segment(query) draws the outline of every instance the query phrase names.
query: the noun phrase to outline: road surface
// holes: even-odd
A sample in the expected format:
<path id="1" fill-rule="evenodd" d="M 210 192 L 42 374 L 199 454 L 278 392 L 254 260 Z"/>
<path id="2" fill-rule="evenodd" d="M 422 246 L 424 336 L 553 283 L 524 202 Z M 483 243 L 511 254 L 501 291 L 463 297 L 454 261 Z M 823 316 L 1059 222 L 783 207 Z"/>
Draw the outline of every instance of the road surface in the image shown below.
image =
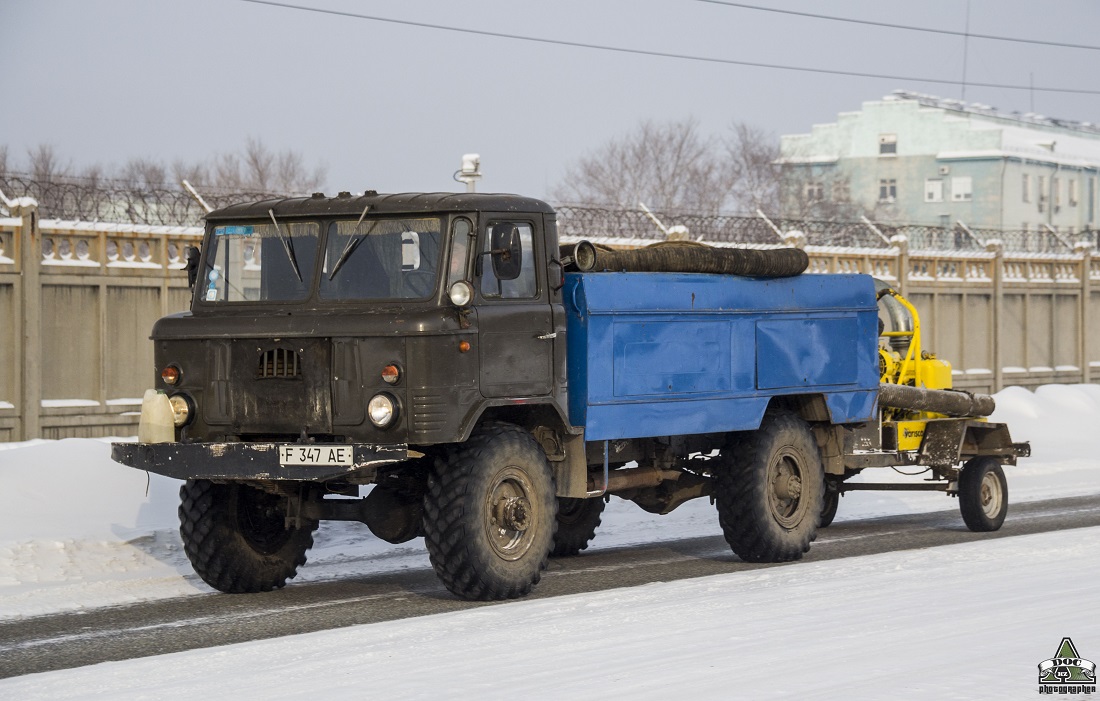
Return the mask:
<path id="1" fill-rule="evenodd" d="M 453 611 L 502 603 L 474 603 L 457 600 L 444 589 L 430 568 L 343 578 L 336 581 L 293 583 L 278 592 L 250 595 L 213 594 L 0 622 L 0 678 L 165 653 Z M 957 510 L 835 523 L 821 532 L 803 563 L 1100 525 L 1100 495 L 1080 497 L 1015 504 L 1000 532 L 974 534 L 964 528 Z M 739 561 L 721 537 L 703 537 L 587 552 L 577 557 L 554 559 L 530 598 L 545 598 L 770 567 L 797 567 L 799 563 L 755 564 Z"/>

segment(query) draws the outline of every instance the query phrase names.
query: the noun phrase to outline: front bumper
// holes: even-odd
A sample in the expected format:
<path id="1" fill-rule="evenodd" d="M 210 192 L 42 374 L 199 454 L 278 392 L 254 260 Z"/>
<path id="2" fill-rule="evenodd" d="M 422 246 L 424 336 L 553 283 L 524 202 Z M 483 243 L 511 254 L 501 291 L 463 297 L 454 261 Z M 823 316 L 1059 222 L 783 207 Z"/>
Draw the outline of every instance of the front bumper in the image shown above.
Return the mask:
<path id="1" fill-rule="evenodd" d="M 353 444 L 354 456 L 353 465 L 280 465 L 278 446 L 291 444 L 268 443 L 218 442 L 211 443 L 112 443 L 111 459 L 121 464 L 178 479 L 323 481 L 352 475 L 367 476 L 377 467 L 406 460 L 408 456 L 407 444 Z"/>

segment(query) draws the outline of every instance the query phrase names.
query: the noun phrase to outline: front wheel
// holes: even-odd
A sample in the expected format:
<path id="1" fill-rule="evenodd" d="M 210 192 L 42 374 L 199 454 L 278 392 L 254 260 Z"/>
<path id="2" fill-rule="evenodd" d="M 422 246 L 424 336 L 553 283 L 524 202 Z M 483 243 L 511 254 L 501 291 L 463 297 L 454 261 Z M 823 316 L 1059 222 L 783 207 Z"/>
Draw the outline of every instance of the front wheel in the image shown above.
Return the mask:
<path id="1" fill-rule="evenodd" d="M 282 588 L 306 560 L 306 553 L 313 543 L 312 532 L 318 527 L 315 521 L 298 528 L 287 528 L 284 497 L 237 483 L 218 484 L 202 479 L 186 481 L 181 487 L 180 532 L 186 553 L 199 577 L 212 587 L 225 593 L 250 593 Z"/>
<path id="2" fill-rule="evenodd" d="M 759 429 L 741 434 L 725 450 L 731 455 L 716 476 L 716 502 L 723 533 L 732 550 L 743 560 L 751 562 L 782 562 L 800 559 L 816 536 L 817 527 L 823 511 L 824 487 L 824 472 L 818 448 L 808 425 L 797 415 L 787 412 L 767 413 Z"/>
<path id="3" fill-rule="evenodd" d="M 966 525 L 973 532 L 988 532 L 998 530 L 1004 522 L 1008 508 L 1008 492 L 1007 483 L 1002 467 L 993 457 L 982 456 L 971 459 L 964 465 L 958 481 L 958 494 L 961 514 Z"/>
<path id="4" fill-rule="evenodd" d="M 424 499 L 423 531 L 432 566 L 447 589 L 462 599 L 483 601 L 515 598 L 526 595 L 540 579 L 553 545 L 557 504 L 551 471 L 541 447 L 530 433 L 510 423 L 486 423 L 465 443 L 450 452 L 447 460 L 438 460 L 429 473 L 428 489 Z"/>

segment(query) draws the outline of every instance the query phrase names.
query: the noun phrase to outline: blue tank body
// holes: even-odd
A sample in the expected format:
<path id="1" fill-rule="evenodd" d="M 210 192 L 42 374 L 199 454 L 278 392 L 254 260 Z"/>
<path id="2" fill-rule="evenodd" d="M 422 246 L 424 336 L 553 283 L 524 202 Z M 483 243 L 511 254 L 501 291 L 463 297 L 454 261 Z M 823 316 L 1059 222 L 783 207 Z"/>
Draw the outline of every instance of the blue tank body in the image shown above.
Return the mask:
<path id="1" fill-rule="evenodd" d="M 879 381 L 877 342 L 878 321 L 874 282 L 869 275 L 804 275 L 773 280 L 719 275 L 664 273 L 567 273 L 563 296 L 567 314 L 570 420 L 575 425 L 584 426 L 587 441 L 747 430 L 757 429 L 771 398 L 783 395 L 819 395 L 824 398 L 832 423 L 855 423 L 873 420 Z"/>

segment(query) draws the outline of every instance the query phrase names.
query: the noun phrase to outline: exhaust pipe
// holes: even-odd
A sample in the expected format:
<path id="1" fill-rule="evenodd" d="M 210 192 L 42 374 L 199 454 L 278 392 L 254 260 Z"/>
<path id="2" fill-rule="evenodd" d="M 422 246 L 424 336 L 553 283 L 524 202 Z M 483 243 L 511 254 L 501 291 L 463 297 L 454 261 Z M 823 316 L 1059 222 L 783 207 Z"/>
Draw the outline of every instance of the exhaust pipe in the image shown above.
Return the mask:
<path id="1" fill-rule="evenodd" d="M 627 490 L 654 487 L 668 480 L 678 480 L 683 473 L 672 470 L 663 470 L 654 466 L 648 465 L 635 468 L 620 469 L 611 471 L 608 476 L 606 492 L 610 493 Z M 589 484 L 589 491 L 595 490 L 597 486 L 590 477 Z"/>

